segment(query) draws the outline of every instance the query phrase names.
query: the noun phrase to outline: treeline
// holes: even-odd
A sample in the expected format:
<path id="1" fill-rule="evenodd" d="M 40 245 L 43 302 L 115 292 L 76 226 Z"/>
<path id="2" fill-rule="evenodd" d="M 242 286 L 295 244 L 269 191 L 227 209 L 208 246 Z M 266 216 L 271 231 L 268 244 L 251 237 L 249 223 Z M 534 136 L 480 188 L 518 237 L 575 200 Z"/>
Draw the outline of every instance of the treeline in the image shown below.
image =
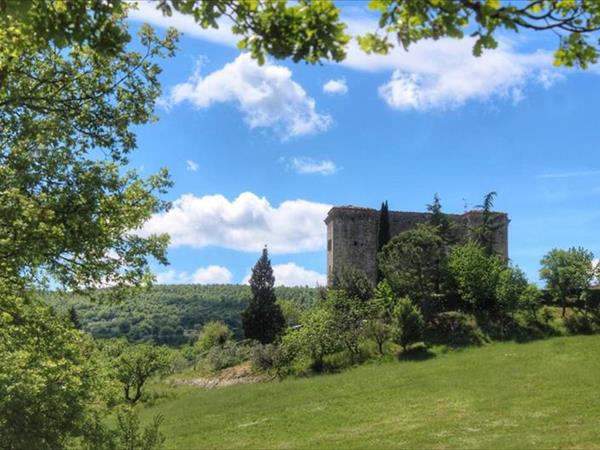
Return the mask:
<path id="1" fill-rule="evenodd" d="M 225 323 L 232 331 L 236 339 L 243 339 L 241 316 L 251 297 L 250 287 L 246 285 L 227 285 L 156 285 L 144 291 L 137 291 L 120 302 L 98 301 L 92 303 L 88 297 L 64 293 L 46 293 L 44 297 L 60 314 L 69 315 L 77 322 L 82 329 L 90 333 L 93 337 L 105 339 L 125 336 L 131 343 L 149 342 L 162 345 L 178 346 L 194 341 L 200 329 L 208 322 L 218 320 Z M 300 287 L 276 287 L 276 295 L 279 303 L 292 323 L 298 320 L 301 314 L 315 303 L 318 293 L 316 288 Z"/>

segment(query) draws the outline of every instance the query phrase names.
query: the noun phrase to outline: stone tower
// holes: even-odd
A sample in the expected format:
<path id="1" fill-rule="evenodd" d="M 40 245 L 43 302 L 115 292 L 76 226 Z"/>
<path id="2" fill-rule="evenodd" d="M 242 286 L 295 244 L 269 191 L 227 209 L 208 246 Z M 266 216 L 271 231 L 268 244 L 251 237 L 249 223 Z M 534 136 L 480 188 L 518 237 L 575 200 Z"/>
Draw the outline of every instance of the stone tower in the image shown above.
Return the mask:
<path id="1" fill-rule="evenodd" d="M 332 282 L 334 274 L 343 267 L 350 266 L 360 269 L 375 283 L 377 279 L 377 255 L 379 220 L 379 210 L 353 206 L 332 207 L 325 221 L 327 228 L 327 265 L 328 285 Z M 414 228 L 417 224 L 428 222 L 431 213 L 389 211 L 390 233 L 392 237 L 404 231 Z M 509 220 L 506 213 L 492 212 L 493 218 L 498 226 L 493 238 L 495 252 L 508 261 L 508 228 Z M 457 226 L 459 237 L 464 243 L 472 234 L 472 229 L 481 223 L 482 215 L 481 211 L 470 211 L 461 215 L 451 214 L 446 214 Z"/>

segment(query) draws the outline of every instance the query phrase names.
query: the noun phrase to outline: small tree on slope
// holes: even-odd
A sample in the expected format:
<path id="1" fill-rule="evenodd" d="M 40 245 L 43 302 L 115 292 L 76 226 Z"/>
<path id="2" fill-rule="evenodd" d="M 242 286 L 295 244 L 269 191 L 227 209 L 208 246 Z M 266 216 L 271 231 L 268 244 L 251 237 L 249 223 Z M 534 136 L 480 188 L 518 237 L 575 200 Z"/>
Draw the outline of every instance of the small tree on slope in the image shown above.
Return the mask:
<path id="1" fill-rule="evenodd" d="M 401 345 L 403 350 L 406 351 L 409 345 L 416 343 L 422 338 L 424 323 L 423 317 L 418 307 L 415 306 L 407 296 L 399 300 L 394 308 L 393 319 L 393 332 L 395 342 Z"/>
<path id="2" fill-rule="evenodd" d="M 259 341 L 264 344 L 273 342 L 285 325 L 285 320 L 281 308 L 276 302 L 274 287 L 275 280 L 268 254 L 266 246 L 261 256 L 252 270 L 252 275 L 250 279 L 250 284 L 252 292 L 252 298 L 247 308 L 242 315 L 242 321 L 245 337 L 249 339 L 254 339 Z"/>

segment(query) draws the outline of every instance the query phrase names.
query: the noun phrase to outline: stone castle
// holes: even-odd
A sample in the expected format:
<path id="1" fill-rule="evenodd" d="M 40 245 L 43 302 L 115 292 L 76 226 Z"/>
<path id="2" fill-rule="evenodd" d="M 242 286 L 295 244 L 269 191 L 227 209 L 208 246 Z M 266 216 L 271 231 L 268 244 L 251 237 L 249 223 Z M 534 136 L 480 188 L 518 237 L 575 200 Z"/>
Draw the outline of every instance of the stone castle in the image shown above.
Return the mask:
<path id="1" fill-rule="evenodd" d="M 375 209 L 352 206 L 332 207 L 325 220 L 327 227 L 327 268 L 328 284 L 331 284 L 335 273 L 348 265 L 362 270 L 375 283 L 377 279 L 377 254 L 380 211 Z M 414 228 L 417 224 L 428 222 L 431 213 L 389 211 L 390 233 L 392 237 L 404 231 Z M 492 217 L 495 222 L 496 228 L 493 238 L 494 251 L 508 261 L 508 228 L 509 220 L 506 213 L 494 212 Z M 480 224 L 482 219 L 482 211 L 469 211 L 462 214 L 445 214 L 457 225 L 458 238 L 464 242 L 472 235 L 473 228 Z"/>

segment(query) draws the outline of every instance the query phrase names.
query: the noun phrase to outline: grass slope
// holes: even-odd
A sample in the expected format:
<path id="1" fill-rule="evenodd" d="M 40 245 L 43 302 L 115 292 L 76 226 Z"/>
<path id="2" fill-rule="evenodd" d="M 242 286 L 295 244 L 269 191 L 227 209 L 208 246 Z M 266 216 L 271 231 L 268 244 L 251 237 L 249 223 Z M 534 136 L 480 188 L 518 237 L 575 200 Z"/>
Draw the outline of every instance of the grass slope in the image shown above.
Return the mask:
<path id="1" fill-rule="evenodd" d="M 243 385 L 210 391 L 179 388 L 175 397 L 142 410 L 142 416 L 146 421 L 159 412 L 165 416 L 163 431 L 167 437 L 166 448 L 517 448 L 600 448 L 600 336 L 558 338 L 526 344 L 506 343 L 444 354 L 425 361 L 380 363 L 364 366 L 339 374 L 253 385 Z"/>

